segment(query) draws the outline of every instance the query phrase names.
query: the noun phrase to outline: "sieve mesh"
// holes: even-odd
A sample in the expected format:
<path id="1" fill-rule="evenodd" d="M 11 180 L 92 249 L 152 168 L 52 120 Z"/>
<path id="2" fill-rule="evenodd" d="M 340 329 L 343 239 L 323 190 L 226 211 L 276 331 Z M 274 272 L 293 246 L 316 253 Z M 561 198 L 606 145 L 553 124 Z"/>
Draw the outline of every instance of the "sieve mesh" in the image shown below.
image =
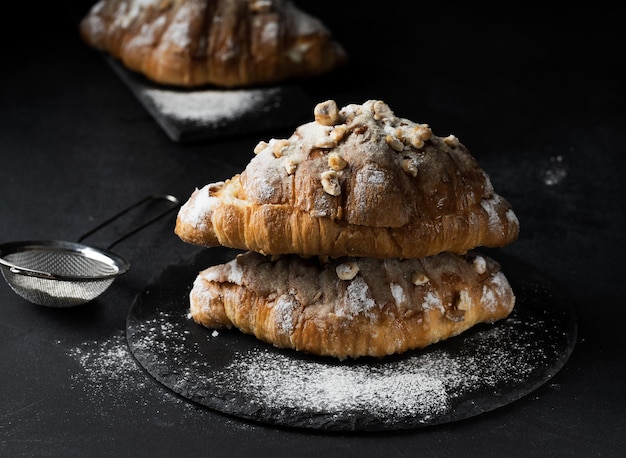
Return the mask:
<path id="1" fill-rule="evenodd" d="M 119 269 L 114 265 L 105 262 L 101 259 L 86 256 L 81 252 L 77 252 L 54 249 L 31 249 L 31 250 L 14 253 L 4 257 L 8 262 L 26 269 L 50 273 L 57 276 L 97 277 L 113 275 L 117 273 Z"/>
<path id="2" fill-rule="evenodd" d="M 54 307 L 69 307 L 79 305 L 91 301 L 107 289 L 113 280 L 113 277 L 100 280 L 80 281 L 63 281 L 16 274 L 12 273 L 9 269 L 3 267 L 2 271 L 6 281 L 15 292 L 32 303 Z"/>

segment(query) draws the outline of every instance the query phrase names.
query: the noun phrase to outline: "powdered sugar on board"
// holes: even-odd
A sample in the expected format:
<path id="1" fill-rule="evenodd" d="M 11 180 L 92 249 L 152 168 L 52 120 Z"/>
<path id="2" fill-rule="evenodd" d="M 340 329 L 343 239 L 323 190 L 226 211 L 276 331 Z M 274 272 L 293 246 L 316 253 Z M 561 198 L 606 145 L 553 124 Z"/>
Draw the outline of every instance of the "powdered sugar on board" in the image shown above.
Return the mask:
<path id="1" fill-rule="evenodd" d="M 191 90 L 175 88 L 153 83 L 142 76 L 126 69 L 116 60 L 110 57 L 105 58 L 137 98 L 172 140 L 184 142 L 280 128 L 292 128 L 311 117 L 311 108 L 314 103 L 299 87 L 289 85 L 228 90 L 208 87 Z"/>
<path id="2" fill-rule="evenodd" d="M 77 371 L 72 374 L 70 388 L 79 394 L 79 398 L 83 401 L 93 403 L 95 407 L 94 412 L 98 412 L 103 415 L 109 415 L 111 410 L 127 408 L 129 402 L 147 412 L 153 409 L 159 409 L 162 402 L 179 402 L 178 398 L 172 394 L 160 391 L 154 389 L 154 385 L 137 362 L 129 349 L 125 332 L 118 332 L 103 340 L 90 340 L 67 350 L 67 356 L 77 363 Z M 150 405 L 149 401 L 155 394 L 160 402 Z"/>
<path id="3" fill-rule="evenodd" d="M 130 348 L 137 359 L 151 375 L 166 386 L 190 400 L 215 410 L 243 418 L 276 425 L 325 430 L 380 430 L 403 429 L 449 422 L 484 413 L 519 399 L 552 378 L 565 363 L 574 347 L 577 326 L 570 304 L 549 284 L 512 264 L 505 267 L 519 299 L 510 318 L 492 325 L 481 325 L 461 335 L 422 350 L 380 359 L 367 358 L 343 361 L 314 357 L 287 350 L 276 349 L 238 331 L 213 331 L 196 324 L 188 316 L 188 292 L 198 270 L 218 260 L 200 256 L 187 265 L 170 267 L 137 297 L 128 318 L 128 336 Z"/>

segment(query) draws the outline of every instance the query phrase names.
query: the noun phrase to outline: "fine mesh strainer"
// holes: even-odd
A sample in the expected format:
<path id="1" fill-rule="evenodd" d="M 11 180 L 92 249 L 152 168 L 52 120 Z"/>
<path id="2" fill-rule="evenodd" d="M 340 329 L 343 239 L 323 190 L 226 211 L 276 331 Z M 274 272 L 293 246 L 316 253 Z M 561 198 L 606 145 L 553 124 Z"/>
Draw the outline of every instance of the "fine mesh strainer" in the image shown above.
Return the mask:
<path id="1" fill-rule="evenodd" d="M 79 238 L 77 242 L 48 240 L 12 242 L 0 244 L 0 267 L 6 281 L 15 292 L 32 303 L 52 307 L 71 307 L 91 301 L 101 294 L 109 287 L 116 277 L 129 271 L 130 263 L 122 257 L 110 251 L 112 247 L 164 216 L 178 206 L 179 202 L 175 196 L 165 194 L 148 196 L 116 214 Z M 163 211 L 111 243 L 106 250 L 79 243 L 83 240 L 111 222 L 137 207 L 155 200 L 165 200 L 169 206 Z"/>

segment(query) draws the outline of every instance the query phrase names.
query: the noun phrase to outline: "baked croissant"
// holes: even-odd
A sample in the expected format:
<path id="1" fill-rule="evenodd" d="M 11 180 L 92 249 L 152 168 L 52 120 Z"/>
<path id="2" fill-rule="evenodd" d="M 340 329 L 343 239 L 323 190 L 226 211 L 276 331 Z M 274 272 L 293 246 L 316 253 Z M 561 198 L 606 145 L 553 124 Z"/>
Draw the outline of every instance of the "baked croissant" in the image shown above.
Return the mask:
<path id="1" fill-rule="evenodd" d="M 154 82 L 188 88 L 211 85 L 227 88 L 262 85 L 317 76 L 335 69 L 347 63 L 347 55 L 343 47 L 333 39 L 327 27 L 318 19 L 297 8 L 288 0 L 99 0 L 80 22 L 80 34 L 88 45 L 108 53 L 122 62 L 128 69 L 141 73 Z"/>
<path id="2" fill-rule="evenodd" d="M 480 322 L 493 322 L 508 316 L 514 306 L 515 298 L 508 281 L 494 260 L 471 252 L 464 256 L 446 253 L 422 259 L 400 260 L 396 258 L 382 260 L 371 258 L 341 258 L 320 262 L 317 256 L 307 259 L 294 255 L 279 256 L 277 260 L 252 252 L 246 252 L 227 263 L 207 268 L 197 276 L 190 294 L 190 314 L 194 321 L 209 328 L 215 329 L 235 327 L 277 347 L 341 359 L 367 356 L 380 357 L 426 346 L 459 334 Z"/>
<path id="3" fill-rule="evenodd" d="M 362 105 L 352 104 L 339 109 L 333 100 L 317 104 L 314 111 L 315 120 L 298 127 L 289 139 L 274 139 L 257 144 L 254 156 L 244 171 L 223 182 L 212 183 L 194 191 L 178 213 L 175 232 L 184 242 L 209 247 L 219 245 L 273 255 L 294 253 L 303 256 L 354 256 L 380 258 L 422 258 L 446 251 L 461 254 L 478 246 L 501 247 L 517 239 L 519 231 L 519 222 L 509 203 L 495 192 L 488 176 L 461 142 L 455 136 L 439 137 L 433 134 L 429 126 L 395 116 L 387 104 L 379 100 L 369 100 Z"/>

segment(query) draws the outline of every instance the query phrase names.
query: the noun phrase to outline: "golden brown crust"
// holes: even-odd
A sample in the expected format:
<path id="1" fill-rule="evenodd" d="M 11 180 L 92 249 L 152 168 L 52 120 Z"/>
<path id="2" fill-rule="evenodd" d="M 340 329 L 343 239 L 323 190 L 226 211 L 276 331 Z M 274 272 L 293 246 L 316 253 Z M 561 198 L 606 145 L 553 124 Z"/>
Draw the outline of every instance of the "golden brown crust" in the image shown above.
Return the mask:
<path id="1" fill-rule="evenodd" d="M 289 139 L 260 142 L 255 155 L 243 172 L 224 182 L 212 183 L 194 192 L 179 211 L 175 231 L 181 239 L 189 243 L 205 246 L 221 245 L 268 254 L 286 254 L 344 256 L 419 258 L 447 251 L 461 254 L 478 246 L 501 247 L 517 239 L 519 223 L 508 202 L 494 191 L 489 178 L 464 146 L 454 136 L 436 137 L 427 125 L 396 117 L 385 103 L 372 100 L 360 105 L 349 105 L 339 110 L 332 100 L 316 106 L 316 121 L 300 126 Z"/>
<path id="2" fill-rule="evenodd" d="M 498 321 L 509 315 L 514 306 L 515 297 L 498 263 L 474 252 L 463 256 L 446 253 L 420 260 L 357 258 L 343 258 L 320 262 L 317 257 L 306 259 L 294 255 L 282 256 L 275 260 L 253 252 L 247 252 L 227 263 L 210 267 L 198 274 L 190 295 L 191 316 L 197 323 L 215 329 L 235 327 L 279 348 L 290 348 L 307 353 L 340 358 L 371 356 L 378 357 L 420 348 L 459 334 L 478 323 Z"/>
<path id="3" fill-rule="evenodd" d="M 331 71 L 347 62 L 346 50 L 333 40 L 329 31 L 319 20 L 303 12 L 287 0 L 101 0 L 94 5 L 80 23 L 80 33 L 86 43 L 119 59 L 127 68 L 140 73 L 158 83 L 190 88 L 209 84 L 228 88 L 270 84 L 288 80 L 315 76 Z"/>

